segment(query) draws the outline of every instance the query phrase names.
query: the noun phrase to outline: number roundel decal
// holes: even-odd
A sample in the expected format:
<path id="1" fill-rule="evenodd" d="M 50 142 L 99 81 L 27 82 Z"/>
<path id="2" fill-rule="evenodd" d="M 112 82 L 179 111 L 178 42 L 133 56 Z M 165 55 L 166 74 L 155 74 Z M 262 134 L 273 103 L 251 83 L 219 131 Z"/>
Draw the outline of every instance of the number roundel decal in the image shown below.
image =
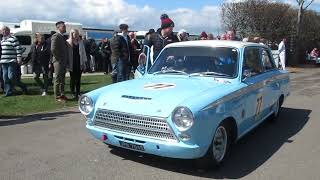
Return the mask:
<path id="1" fill-rule="evenodd" d="M 258 95 L 257 100 L 256 109 L 256 113 L 255 113 L 257 120 L 260 114 L 262 109 L 262 105 L 263 99 L 262 95 Z"/>

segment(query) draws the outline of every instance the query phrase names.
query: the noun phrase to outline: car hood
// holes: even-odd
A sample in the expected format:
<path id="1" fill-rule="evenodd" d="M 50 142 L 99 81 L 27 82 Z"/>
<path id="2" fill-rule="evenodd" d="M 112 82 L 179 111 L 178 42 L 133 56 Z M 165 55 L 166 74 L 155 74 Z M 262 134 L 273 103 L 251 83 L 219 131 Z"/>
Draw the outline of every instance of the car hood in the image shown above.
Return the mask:
<path id="1" fill-rule="evenodd" d="M 158 78 L 156 77 L 151 79 L 143 78 L 124 82 L 112 85 L 105 91 L 101 93 L 96 104 L 96 108 L 106 109 L 114 111 L 124 112 L 132 114 L 136 114 L 159 117 L 168 117 L 176 107 L 188 99 L 195 97 L 203 92 L 213 88 L 217 88 L 228 84 L 228 83 L 216 81 L 212 78 L 195 78 L 189 77 L 169 78 Z"/>

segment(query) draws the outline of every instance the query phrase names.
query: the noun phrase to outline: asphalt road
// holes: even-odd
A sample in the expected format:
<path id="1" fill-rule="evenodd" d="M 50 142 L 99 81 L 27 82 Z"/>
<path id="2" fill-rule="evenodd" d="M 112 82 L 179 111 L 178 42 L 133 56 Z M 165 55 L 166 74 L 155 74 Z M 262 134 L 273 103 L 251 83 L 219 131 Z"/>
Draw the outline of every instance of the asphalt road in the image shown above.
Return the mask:
<path id="1" fill-rule="evenodd" d="M 92 137 L 85 128 L 84 118 L 78 113 L 76 109 L 63 112 L 56 112 L 30 116 L 21 118 L 15 117 L 0 120 L 0 179 L 42 180 L 49 179 L 61 180 L 70 179 L 83 180 L 106 179 L 184 179 L 241 179 L 252 180 L 261 179 L 320 180 L 320 113 L 319 109 L 320 103 L 320 70 L 314 69 L 292 74 L 292 92 L 281 113 L 280 120 L 276 123 L 265 123 L 237 143 L 232 149 L 230 158 L 225 162 L 224 166 L 213 171 L 206 172 L 195 167 L 193 161 L 171 159 L 141 154 L 119 149 L 111 149 Z"/>

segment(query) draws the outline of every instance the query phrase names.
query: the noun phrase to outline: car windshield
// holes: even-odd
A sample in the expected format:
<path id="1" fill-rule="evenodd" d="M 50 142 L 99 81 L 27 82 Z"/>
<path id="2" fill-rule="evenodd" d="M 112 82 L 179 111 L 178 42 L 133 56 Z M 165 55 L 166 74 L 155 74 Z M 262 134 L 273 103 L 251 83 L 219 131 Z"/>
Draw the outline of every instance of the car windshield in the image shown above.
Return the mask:
<path id="1" fill-rule="evenodd" d="M 210 47 L 171 47 L 173 48 L 168 48 L 163 51 L 150 69 L 148 73 L 157 75 L 162 74 L 190 75 L 191 76 L 216 76 L 229 78 L 233 78 L 237 76 L 238 58 L 238 53 L 237 49 L 233 48 L 225 47 L 218 47 L 214 48 Z"/>

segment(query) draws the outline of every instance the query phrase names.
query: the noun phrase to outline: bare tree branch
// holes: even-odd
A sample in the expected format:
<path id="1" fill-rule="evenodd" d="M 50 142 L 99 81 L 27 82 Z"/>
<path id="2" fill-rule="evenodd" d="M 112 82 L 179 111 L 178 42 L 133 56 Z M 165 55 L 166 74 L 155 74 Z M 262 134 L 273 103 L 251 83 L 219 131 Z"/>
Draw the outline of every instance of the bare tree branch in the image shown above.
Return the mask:
<path id="1" fill-rule="evenodd" d="M 305 10 L 315 1 L 313 0 L 309 1 L 311 2 L 303 9 Z"/>

